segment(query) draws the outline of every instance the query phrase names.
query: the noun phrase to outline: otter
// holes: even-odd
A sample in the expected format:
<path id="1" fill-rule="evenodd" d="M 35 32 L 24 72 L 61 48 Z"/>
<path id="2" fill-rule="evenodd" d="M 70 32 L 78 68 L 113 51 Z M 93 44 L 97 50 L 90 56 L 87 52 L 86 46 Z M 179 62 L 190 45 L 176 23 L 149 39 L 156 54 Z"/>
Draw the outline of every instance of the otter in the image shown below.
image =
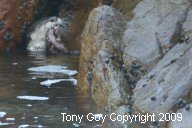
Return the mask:
<path id="1" fill-rule="evenodd" d="M 30 39 L 28 44 L 27 49 L 29 52 L 36 53 L 46 53 L 46 37 L 45 37 L 48 30 L 57 24 L 61 24 L 63 23 L 62 19 L 55 17 L 51 17 L 49 18 L 43 19 L 33 25 L 31 29 L 34 29 L 29 32 L 29 39 Z"/>
<path id="2" fill-rule="evenodd" d="M 64 43 L 62 43 L 61 38 L 61 34 L 60 30 L 62 26 L 63 27 L 62 25 L 58 24 L 55 25 L 47 31 L 46 36 L 46 50 L 47 52 L 55 54 L 56 53 L 60 52 L 64 53 L 68 53 L 68 49 L 64 46 Z"/>
<path id="3" fill-rule="evenodd" d="M 68 50 L 62 41 L 62 36 L 64 41 L 65 38 L 67 38 L 68 34 L 71 34 L 71 31 L 69 30 L 69 26 L 71 19 L 72 21 L 71 13 L 69 13 L 66 17 L 62 18 L 52 17 L 40 20 L 40 21 L 35 24 L 30 28 L 32 28 L 29 32 L 28 36 L 29 38 L 29 42 L 27 46 L 27 51 L 31 53 L 50 54 L 63 53 L 68 54 L 79 55 L 79 51 L 70 51 L 69 52 L 70 48 Z"/>

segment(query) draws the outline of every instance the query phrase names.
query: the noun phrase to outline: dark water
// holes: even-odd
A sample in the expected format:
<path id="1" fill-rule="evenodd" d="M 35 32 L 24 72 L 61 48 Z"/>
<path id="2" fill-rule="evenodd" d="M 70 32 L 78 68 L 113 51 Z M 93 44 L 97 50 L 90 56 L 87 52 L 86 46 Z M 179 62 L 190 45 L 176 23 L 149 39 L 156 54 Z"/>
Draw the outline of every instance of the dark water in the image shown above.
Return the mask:
<path id="1" fill-rule="evenodd" d="M 66 66 L 68 70 L 78 70 L 78 56 L 64 56 L 64 55 L 45 57 L 46 56 L 23 55 L 0 55 L 0 112 L 5 112 L 6 114 L 4 117 L 0 118 L 0 127 L 13 128 L 22 127 L 20 126 L 37 127 L 64 128 L 71 128 L 75 127 L 74 122 L 62 122 L 62 117 L 61 113 L 78 114 L 85 114 L 89 112 L 90 103 L 87 97 L 82 96 L 78 96 L 74 85 L 70 82 L 61 82 L 53 84 L 49 88 L 40 84 L 40 82 L 47 80 L 68 78 L 70 77 L 62 73 L 53 73 L 37 72 L 27 71 L 28 68 L 41 66 L 48 65 L 59 65 Z M 47 97 L 50 99 L 41 101 L 37 100 L 26 100 L 17 98 L 17 96 L 40 96 Z M 73 75 L 70 78 L 76 79 L 76 75 Z"/>
<path id="2" fill-rule="evenodd" d="M 109 120 L 105 120 L 103 124 L 101 121 L 89 121 L 85 118 L 88 113 L 99 114 L 104 114 L 96 109 L 96 107 L 92 104 L 91 99 L 89 93 L 87 96 L 83 95 L 78 95 L 74 80 L 76 79 L 76 74 L 69 74 L 71 70 L 72 72 L 78 71 L 78 66 L 79 56 L 69 56 L 65 55 L 49 56 L 47 57 L 43 56 L 27 55 L 21 54 L 7 55 L 1 54 L 0 57 L 0 128 L 73 128 L 77 127 L 84 128 L 119 128 L 117 125 Z M 76 121 L 68 121 L 62 122 L 63 118 L 62 113 L 66 113 L 70 115 L 84 115 L 82 122 L 80 124 Z M 57 80 L 60 79 L 72 79 L 72 81 L 63 81 L 53 84 L 49 86 L 42 85 L 42 82 L 47 82 L 47 80 Z M 36 96 L 42 98 L 46 98 L 43 100 L 37 99 L 33 100 L 27 99 L 21 99 L 17 96 Z M 48 70 L 47 72 L 43 72 L 42 70 L 42 66 L 49 66 L 50 67 L 44 70 Z M 59 67 L 64 66 L 65 68 L 61 69 L 57 69 L 49 68 L 54 66 Z M 38 71 L 34 71 L 34 67 L 41 67 Z M 63 69 L 65 69 L 68 71 L 63 73 Z M 28 69 L 33 68 L 33 71 Z"/>

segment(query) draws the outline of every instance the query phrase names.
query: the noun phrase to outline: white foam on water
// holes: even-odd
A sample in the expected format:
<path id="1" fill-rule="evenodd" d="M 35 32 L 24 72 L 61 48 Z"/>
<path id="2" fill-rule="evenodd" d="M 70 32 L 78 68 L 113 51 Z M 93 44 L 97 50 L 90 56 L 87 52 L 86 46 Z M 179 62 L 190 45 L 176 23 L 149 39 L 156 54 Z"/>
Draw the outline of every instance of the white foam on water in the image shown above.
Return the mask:
<path id="1" fill-rule="evenodd" d="M 80 127 L 80 125 L 75 123 L 73 123 L 73 126 L 77 128 L 78 127 Z"/>
<path id="2" fill-rule="evenodd" d="M 25 124 L 21 124 L 23 125 L 19 125 L 18 128 L 26 128 L 30 126 L 31 125 Z"/>
<path id="3" fill-rule="evenodd" d="M 33 117 L 33 119 L 38 119 L 38 117 Z"/>
<path id="4" fill-rule="evenodd" d="M 17 96 L 18 99 L 31 100 L 48 100 L 50 98 L 46 97 L 34 96 Z"/>
<path id="5" fill-rule="evenodd" d="M 6 114 L 6 112 L 0 112 L 0 118 L 3 118 Z"/>
<path id="6" fill-rule="evenodd" d="M 60 82 L 63 82 L 61 81 L 66 82 L 64 81 L 68 82 L 72 82 L 73 85 L 77 85 L 77 80 L 72 78 L 68 79 L 57 79 L 51 80 L 49 79 L 45 81 L 41 82 L 40 81 L 40 85 L 43 85 L 49 87 L 53 84 Z"/>
<path id="7" fill-rule="evenodd" d="M 45 128 L 47 127 L 39 124 L 37 125 L 33 125 L 23 124 L 21 126 L 20 124 L 18 128 L 27 128 L 31 127 L 38 128 Z"/>
<path id="8" fill-rule="evenodd" d="M 6 121 L 15 121 L 15 118 L 6 118 Z"/>
<path id="9" fill-rule="evenodd" d="M 32 104 L 28 104 L 25 106 L 29 107 L 32 107 Z"/>
<path id="10" fill-rule="evenodd" d="M 37 128 L 42 128 L 46 126 L 38 125 L 37 124 Z"/>
<path id="11" fill-rule="evenodd" d="M 27 118 L 25 117 L 21 117 L 22 120 L 25 120 Z"/>
<path id="12" fill-rule="evenodd" d="M 0 126 L 6 126 L 11 124 L 13 123 L 4 123 L 0 122 Z"/>
<path id="13" fill-rule="evenodd" d="M 62 73 L 67 75 L 70 76 L 77 74 L 77 71 L 75 70 L 68 70 L 66 66 L 54 65 L 45 65 L 47 66 L 42 66 L 36 67 L 28 68 L 29 71 L 37 72 L 41 72 L 56 73 Z"/>

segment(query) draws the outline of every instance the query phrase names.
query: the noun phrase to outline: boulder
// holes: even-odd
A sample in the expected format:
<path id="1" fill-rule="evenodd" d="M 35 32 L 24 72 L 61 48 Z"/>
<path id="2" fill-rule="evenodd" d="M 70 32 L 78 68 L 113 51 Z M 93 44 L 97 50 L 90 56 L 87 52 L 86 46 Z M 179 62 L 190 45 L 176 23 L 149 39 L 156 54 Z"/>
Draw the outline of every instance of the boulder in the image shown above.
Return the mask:
<path id="1" fill-rule="evenodd" d="M 123 63 L 121 58 L 122 54 L 122 45 L 123 47 L 122 36 L 126 23 L 126 21 L 120 13 L 111 7 L 105 5 L 94 9 L 90 14 L 85 26 L 85 28 L 81 37 L 81 48 L 80 61 L 78 77 L 78 89 L 82 90 L 82 92 L 90 92 L 95 103 L 100 106 L 108 106 L 114 108 L 122 104 L 126 103 L 127 98 L 126 89 L 127 83 L 125 78 L 121 69 Z"/>
<path id="2" fill-rule="evenodd" d="M 174 106 L 179 99 L 180 98 L 186 96 L 191 87 L 192 83 L 192 72 L 191 74 L 192 62 L 191 58 L 192 56 L 192 50 L 191 45 L 183 43 L 184 44 L 178 44 L 173 47 L 159 62 L 149 73 L 137 82 L 136 87 L 134 90 L 134 103 L 133 107 L 138 111 L 140 111 L 144 113 L 156 113 L 156 114 L 169 112 Z"/>
<path id="3" fill-rule="evenodd" d="M 20 0 L 1 0 L 0 3 L 0 51 L 10 51 L 11 49 L 15 49 L 20 43 L 22 35 L 26 28 L 34 18 L 35 14 L 39 1 L 40 0 L 26 0 L 28 1 Z"/>
<path id="4" fill-rule="evenodd" d="M 135 109 L 140 111 L 152 113 L 154 112 L 158 114 L 158 113 L 162 112 L 165 113 L 172 110 L 172 109 L 176 103 L 180 98 L 185 97 L 190 90 L 192 86 L 192 75 L 190 71 L 192 64 L 191 58 L 192 46 L 191 42 L 192 36 L 192 28 L 190 24 L 192 20 L 191 14 L 192 16 L 192 12 L 190 9 L 186 14 L 186 18 L 184 22 L 181 27 L 181 41 L 185 43 L 183 43 L 175 45 L 158 63 L 148 74 L 138 81 L 135 89 L 134 90 L 134 100 L 135 98 L 134 107 Z"/>
<path id="5" fill-rule="evenodd" d="M 123 56 L 125 62 L 126 64 L 128 60 L 129 62 L 129 58 L 135 58 L 148 65 L 154 65 L 159 59 L 161 57 L 172 47 L 173 47 L 175 43 L 179 42 L 179 35 L 181 31 L 181 25 L 185 19 L 186 13 L 188 8 L 190 4 L 186 0 L 183 2 L 172 2 L 169 0 L 152 0 L 154 1 L 148 0 L 142 0 L 136 7 L 133 11 L 133 13 L 134 17 L 127 24 L 126 30 L 124 33 L 123 41 L 125 42 L 125 46 Z"/>
<path id="6" fill-rule="evenodd" d="M 183 108 L 179 110 L 176 112 L 176 116 L 173 116 L 172 120 L 173 118 L 173 121 L 170 122 L 168 128 L 191 128 L 192 126 L 191 117 L 192 119 L 192 111 L 191 107 L 192 109 L 192 104 L 188 104 L 186 108 Z M 174 119 L 175 119 L 176 119 L 175 122 Z"/>

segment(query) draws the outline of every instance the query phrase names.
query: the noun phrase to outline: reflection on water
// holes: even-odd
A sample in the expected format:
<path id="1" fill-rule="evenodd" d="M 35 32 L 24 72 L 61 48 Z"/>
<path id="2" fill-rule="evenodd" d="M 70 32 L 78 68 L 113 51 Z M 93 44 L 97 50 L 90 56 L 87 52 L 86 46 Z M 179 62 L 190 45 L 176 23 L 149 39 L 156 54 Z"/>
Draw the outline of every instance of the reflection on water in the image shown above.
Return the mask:
<path id="1" fill-rule="evenodd" d="M 58 128 L 62 128 L 79 127 L 74 122 L 62 123 L 62 118 L 61 113 L 80 114 L 84 114 L 89 112 L 89 100 L 85 97 L 78 97 L 75 89 L 76 75 L 75 71 L 78 71 L 78 56 L 66 56 L 62 55 L 45 57 L 46 56 L 20 55 L 0 55 L 0 118 L 0 127 L 14 128 L 21 127 L 19 128 L 30 127 L 43 127 Z M 40 71 L 28 70 L 35 67 L 44 66 L 48 65 L 56 65 L 63 69 L 48 68 L 53 72 L 49 71 Z"/>

